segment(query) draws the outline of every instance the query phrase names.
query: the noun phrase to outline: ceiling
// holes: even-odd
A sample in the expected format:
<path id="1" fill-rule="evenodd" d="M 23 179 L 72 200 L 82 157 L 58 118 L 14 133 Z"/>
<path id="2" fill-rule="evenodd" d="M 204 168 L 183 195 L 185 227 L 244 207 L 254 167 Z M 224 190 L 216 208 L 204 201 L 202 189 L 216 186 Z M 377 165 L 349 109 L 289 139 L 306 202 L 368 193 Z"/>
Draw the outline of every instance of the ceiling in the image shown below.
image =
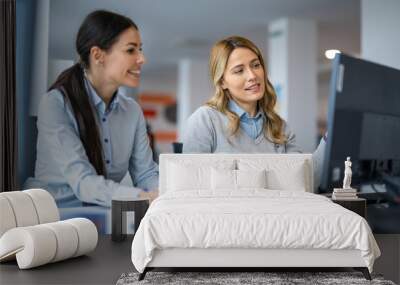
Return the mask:
<path id="1" fill-rule="evenodd" d="M 321 63 L 323 59 L 323 50 L 330 48 L 337 48 L 351 54 L 360 54 L 360 0 L 112 0 L 50 0 L 50 58 L 76 59 L 74 48 L 75 35 L 84 17 L 90 12 L 97 9 L 108 9 L 131 17 L 139 27 L 142 37 L 144 50 L 148 63 L 144 71 L 149 73 L 162 70 L 167 70 L 172 67 L 176 68 L 176 64 L 179 59 L 190 57 L 207 59 L 209 50 L 213 43 L 217 40 L 232 34 L 237 34 L 248 37 L 266 52 L 267 27 L 270 22 L 283 17 L 314 19 L 318 25 L 318 45 L 319 53 L 317 57 Z"/>

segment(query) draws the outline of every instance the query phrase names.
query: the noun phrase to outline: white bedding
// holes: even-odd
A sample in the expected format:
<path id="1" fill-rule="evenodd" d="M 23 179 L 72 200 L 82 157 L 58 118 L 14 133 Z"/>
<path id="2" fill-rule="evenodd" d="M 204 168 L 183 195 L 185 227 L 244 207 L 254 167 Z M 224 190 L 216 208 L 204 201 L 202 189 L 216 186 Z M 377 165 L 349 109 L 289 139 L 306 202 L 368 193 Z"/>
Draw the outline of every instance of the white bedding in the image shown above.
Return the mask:
<path id="1" fill-rule="evenodd" d="M 132 243 L 132 261 L 136 269 L 141 273 L 152 258 L 155 249 L 175 248 L 257 248 L 324 249 L 359 249 L 366 265 L 372 273 L 373 262 L 380 254 L 379 248 L 365 219 L 354 213 L 334 203 L 325 197 L 310 193 L 295 191 L 284 191 L 260 189 L 243 189 L 239 191 L 221 191 L 209 193 L 195 191 L 175 192 L 166 193 L 155 200 L 151 205 L 140 225 Z"/>

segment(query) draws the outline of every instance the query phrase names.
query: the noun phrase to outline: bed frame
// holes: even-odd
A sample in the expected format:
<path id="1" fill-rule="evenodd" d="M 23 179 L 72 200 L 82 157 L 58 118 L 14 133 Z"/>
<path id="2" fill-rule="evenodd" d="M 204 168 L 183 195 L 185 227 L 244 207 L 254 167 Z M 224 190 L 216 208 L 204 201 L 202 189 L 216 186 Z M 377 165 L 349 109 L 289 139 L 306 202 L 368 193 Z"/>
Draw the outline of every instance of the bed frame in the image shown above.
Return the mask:
<path id="1" fill-rule="evenodd" d="M 155 250 L 153 259 L 139 276 L 139 280 L 143 280 L 147 272 L 156 269 L 184 269 L 181 271 L 187 271 L 191 269 L 204 269 L 207 271 L 212 271 L 223 268 L 229 271 L 254 271 L 254 269 L 261 271 L 284 268 L 287 271 L 294 269 L 323 269 L 353 268 L 354 270 L 361 271 L 367 280 L 371 280 L 371 276 L 359 250 L 340 250 L 318 249 L 268 249 L 212 248 L 208 249 L 186 248 L 168 248 L 170 249 Z M 243 157 L 282 159 L 304 159 L 309 165 L 307 173 L 310 183 L 308 191 L 313 192 L 313 182 L 312 159 L 310 154 L 207 154 L 161 154 L 160 159 L 160 194 L 165 192 L 167 167 L 168 161 L 179 159 L 180 160 L 196 160 L 235 159 Z"/>
<path id="2" fill-rule="evenodd" d="M 194 249 L 170 248 L 172 249 L 156 250 L 154 253 L 153 259 L 139 276 L 139 280 L 143 280 L 147 272 L 157 268 L 169 269 L 172 268 L 196 269 L 196 271 L 200 268 L 210 271 L 214 269 L 232 269 L 235 271 L 253 271 L 255 267 L 261 271 L 273 268 L 280 269 L 284 268 L 290 271 L 290 268 L 301 268 L 302 270 L 306 268 L 315 269 L 329 268 L 331 269 L 340 267 L 353 268 L 354 270 L 361 271 L 367 280 L 372 279 L 359 250 L 331 250 L 309 249 L 239 249 L 235 248 L 229 249 Z"/>

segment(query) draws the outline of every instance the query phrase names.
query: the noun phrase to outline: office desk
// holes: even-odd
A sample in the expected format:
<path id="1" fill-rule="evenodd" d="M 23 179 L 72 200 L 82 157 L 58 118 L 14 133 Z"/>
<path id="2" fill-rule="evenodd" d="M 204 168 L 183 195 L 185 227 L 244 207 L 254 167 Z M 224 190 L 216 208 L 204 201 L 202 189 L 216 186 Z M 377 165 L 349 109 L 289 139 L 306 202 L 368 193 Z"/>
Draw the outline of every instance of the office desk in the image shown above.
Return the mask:
<path id="1" fill-rule="evenodd" d="M 135 270 L 131 261 L 130 252 L 133 236 L 128 236 L 128 238 L 122 242 L 112 242 L 110 235 L 99 236 L 98 245 L 94 251 L 87 255 L 79 257 L 45 265 L 31 269 L 25 270 L 19 270 L 16 261 L 9 262 L 0 264 L 0 285 L 17 284 L 115 284 L 122 273 L 127 272 L 131 272 Z"/>

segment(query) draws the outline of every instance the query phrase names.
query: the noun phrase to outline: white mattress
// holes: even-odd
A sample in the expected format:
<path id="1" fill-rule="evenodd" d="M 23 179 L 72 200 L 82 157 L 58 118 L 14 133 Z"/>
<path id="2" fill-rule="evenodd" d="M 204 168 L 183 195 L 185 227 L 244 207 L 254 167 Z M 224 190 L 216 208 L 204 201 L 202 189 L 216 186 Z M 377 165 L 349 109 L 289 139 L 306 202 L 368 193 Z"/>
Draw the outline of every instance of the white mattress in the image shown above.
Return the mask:
<path id="1" fill-rule="evenodd" d="M 371 272 L 374 260 L 381 254 L 366 220 L 354 213 L 341 207 L 325 197 L 310 193 L 295 191 L 285 191 L 258 189 L 246 190 L 199 195 L 199 191 L 171 192 L 166 193 L 153 202 L 141 223 L 132 244 L 132 262 L 138 271 L 142 272 L 152 259 L 156 249 L 182 248 L 197 248 L 201 249 L 214 248 L 293 249 L 308 249 L 359 250 L 366 265 Z"/>

